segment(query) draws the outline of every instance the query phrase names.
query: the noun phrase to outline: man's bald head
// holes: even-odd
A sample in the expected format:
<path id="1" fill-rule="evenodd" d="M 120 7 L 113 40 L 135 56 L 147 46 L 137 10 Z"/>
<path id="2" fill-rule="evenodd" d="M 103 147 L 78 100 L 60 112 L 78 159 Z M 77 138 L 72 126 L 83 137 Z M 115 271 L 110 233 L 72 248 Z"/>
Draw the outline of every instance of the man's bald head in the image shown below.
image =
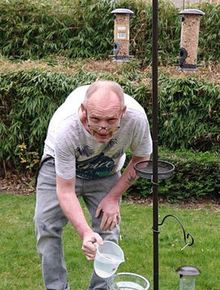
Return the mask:
<path id="1" fill-rule="evenodd" d="M 98 80 L 89 86 L 88 90 L 86 92 L 84 103 L 86 105 L 94 94 L 100 91 L 100 98 L 104 98 L 108 99 L 113 92 L 118 97 L 120 104 L 121 108 L 124 108 L 124 94 L 123 90 L 119 84 L 113 81 L 105 80 Z"/>

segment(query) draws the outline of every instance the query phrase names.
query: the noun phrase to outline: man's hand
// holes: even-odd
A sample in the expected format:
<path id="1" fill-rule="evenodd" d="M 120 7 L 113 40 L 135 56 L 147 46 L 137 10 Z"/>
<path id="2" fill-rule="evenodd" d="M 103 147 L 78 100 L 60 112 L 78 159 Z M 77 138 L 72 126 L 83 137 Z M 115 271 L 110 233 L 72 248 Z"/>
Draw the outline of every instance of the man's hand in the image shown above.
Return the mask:
<path id="1" fill-rule="evenodd" d="M 103 199 L 100 203 L 96 211 L 96 217 L 99 217 L 102 213 L 102 217 L 100 226 L 101 230 L 112 230 L 120 221 L 120 216 L 119 203 L 118 199 L 115 199 L 108 195 L 107 196 L 103 198 Z"/>
<path id="2" fill-rule="evenodd" d="M 97 247 L 99 244 L 103 244 L 103 241 L 100 235 L 92 231 L 91 232 L 87 232 L 83 237 L 82 249 L 88 261 L 89 260 L 94 260 L 96 253 Z"/>

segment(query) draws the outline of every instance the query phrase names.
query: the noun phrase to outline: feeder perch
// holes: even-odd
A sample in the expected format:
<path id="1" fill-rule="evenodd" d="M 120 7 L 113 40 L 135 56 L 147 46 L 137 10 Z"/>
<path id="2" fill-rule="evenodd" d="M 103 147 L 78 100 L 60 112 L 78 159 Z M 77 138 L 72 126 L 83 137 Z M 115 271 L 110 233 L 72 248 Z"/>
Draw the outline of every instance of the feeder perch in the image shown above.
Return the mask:
<path id="1" fill-rule="evenodd" d="M 200 274 L 200 270 L 195 267 L 191 266 L 181 266 L 175 271 L 180 275 L 180 279 L 179 290 L 195 290 L 195 278 Z"/>
<path id="2" fill-rule="evenodd" d="M 181 38 L 179 56 L 179 65 L 180 69 L 184 70 L 188 70 L 191 71 L 196 70 L 197 66 L 197 54 L 199 37 L 200 23 L 200 19 L 205 13 L 198 9 L 184 9 L 179 13 L 181 16 L 182 21 L 181 30 Z"/>
<path id="3" fill-rule="evenodd" d="M 114 61 L 124 62 L 128 61 L 131 56 L 129 55 L 130 35 L 129 37 L 130 31 L 130 16 L 134 14 L 134 12 L 128 9 L 123 8 L 114 9 L 111 13 L 115 15 L 114 24 L 114 36 L 113 53 L 112 57 Z"/>

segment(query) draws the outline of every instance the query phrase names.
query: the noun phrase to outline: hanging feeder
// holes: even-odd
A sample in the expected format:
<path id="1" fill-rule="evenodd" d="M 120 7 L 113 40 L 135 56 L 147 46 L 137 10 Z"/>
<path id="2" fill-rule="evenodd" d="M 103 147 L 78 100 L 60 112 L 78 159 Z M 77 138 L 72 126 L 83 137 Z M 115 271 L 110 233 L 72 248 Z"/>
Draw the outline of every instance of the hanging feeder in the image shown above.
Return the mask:
<path id="1" fill-rule="evenodd" d="M 197 67 L 197 54 L 199 37 L 200 23 L 200 19 L 205 13 L 198 9 L 184 9 L 178 14 L 182 16 L 181 17 L 182 22 L 181 29 L 181 38 L 179 56 L 179 66 L 181 70 L 188 70 L 192 71 L 196 69 Z"/>
<path id="2" fill-rule="evenodd" d="M 132 57 L 129 55 L 130 37 L 130 16 L 134 14 L 134 12 L 128 9 L 123 8 L 114 9 L 111 13 L 115 15 L 114 24 L 114 36 L 113 53 L 112 57 L 114 61 L 123 62 L 129 61 L 128 60 Z"/>

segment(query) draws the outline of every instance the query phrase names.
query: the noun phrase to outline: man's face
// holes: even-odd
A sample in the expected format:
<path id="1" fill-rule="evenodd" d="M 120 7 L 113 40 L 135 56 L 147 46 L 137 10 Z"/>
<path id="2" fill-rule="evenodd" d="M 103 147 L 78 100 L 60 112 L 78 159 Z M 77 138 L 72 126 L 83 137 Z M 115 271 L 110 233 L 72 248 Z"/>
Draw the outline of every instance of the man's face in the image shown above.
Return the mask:
<path id="1" fill-rule="evenodd" d="M 95 137 L 97 141 L 101 143 L 105 143 L 109 141 L 117 131 L 120 127 L 120 121 L 125 109 L 121 108 L 121 104 L 116 94 L 112 92 L 108 93 L 108 97 L 99 95 L 102 93 L 99 91 L 93 94 L 89 99 L 85 108 L 87 130 Z"/>

